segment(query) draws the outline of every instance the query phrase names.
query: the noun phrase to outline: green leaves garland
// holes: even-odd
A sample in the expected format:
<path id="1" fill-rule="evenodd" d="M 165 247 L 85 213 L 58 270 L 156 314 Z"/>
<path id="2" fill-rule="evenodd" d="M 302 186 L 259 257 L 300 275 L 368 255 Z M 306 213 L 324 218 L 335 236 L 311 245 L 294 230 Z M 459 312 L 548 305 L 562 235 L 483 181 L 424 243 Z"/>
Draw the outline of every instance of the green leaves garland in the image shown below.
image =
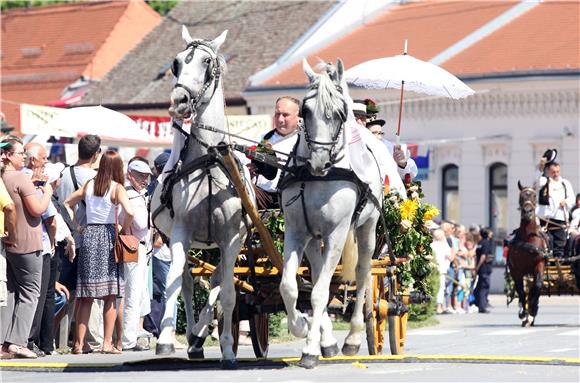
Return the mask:
<path id="1" fill-rule="evenodd" d="M 408 198 L 404 201 L 396 191 L 391 191 L 384 197 L 383 212 L 392 247 L 396 258 L 407 258 L 407 261 L 397 265 L 397 271 L 401 277 L 402 289 L 409 289 L 432 295 L 428 280 L 430 274 L 436 267 L 430 246 L 432 238 L 429 228 L 433 218 L 439 214 L 438 209 L 432 205 L 420 201 L 424 197 L 420 182 L 414 182 L 407 188 Z M 382 236 L 386 232 L 380 220 L 377 229 L 377 235 Z"/>

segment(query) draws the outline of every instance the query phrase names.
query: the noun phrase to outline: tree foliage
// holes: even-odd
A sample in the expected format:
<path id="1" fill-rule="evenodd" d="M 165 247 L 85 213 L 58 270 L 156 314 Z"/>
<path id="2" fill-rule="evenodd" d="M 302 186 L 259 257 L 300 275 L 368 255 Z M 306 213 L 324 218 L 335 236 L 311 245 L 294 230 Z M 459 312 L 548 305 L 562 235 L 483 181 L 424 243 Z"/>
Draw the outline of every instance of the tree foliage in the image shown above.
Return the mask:
<path id="1" fill-rule="evenodd" d="M 58 4 L 79 2 L 81 0 L 8 0 L 4 0 L 0 2 L 0 9 L 3 11 L 14 8 L 26 8 L 42 6 Z"/>
<path id="2" fill-rule="evenodd" d="M 0 9 L 3 11 L 14 8 L 26 8 L 59 4 L 68 3 L 75 3 L 87 0 L 2 0 L 0 3 Z M 178 2 L 178 0 L 146 0 L 145 2 L 153 9 L 162 16 L 165 16 Z"/>
<path id="3" fill-rule="evenodd" d="M 178 2 L 178 0 L 146 0 L 146 3 L 153 9 L 162 16 L 165 16 Z"/>

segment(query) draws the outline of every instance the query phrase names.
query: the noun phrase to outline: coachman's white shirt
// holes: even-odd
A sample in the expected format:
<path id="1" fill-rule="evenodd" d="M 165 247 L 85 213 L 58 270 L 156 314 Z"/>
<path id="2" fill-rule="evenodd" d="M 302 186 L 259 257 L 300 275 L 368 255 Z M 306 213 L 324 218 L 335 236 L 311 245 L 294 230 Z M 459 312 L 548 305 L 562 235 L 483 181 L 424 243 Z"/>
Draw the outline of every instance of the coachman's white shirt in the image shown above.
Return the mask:
<path id="1" fill-rule="evenodd" d="M 538 194 L 543 186 L 549 181 L 549 205 L 537 205 L 536 214 L 540 217 L 563 221 L 567 221 L 569 217 L 569 212 L 575 203 L 575 194 L 570 182 L 562 177 L 557 181 L 547 177 L 543 176 L 541 172 L 537 171 L 536 174 L 536 184 L 535 184 Z M 566 200 L 567 209 L 565 209 L 560 206 L 561 201 Z"/>

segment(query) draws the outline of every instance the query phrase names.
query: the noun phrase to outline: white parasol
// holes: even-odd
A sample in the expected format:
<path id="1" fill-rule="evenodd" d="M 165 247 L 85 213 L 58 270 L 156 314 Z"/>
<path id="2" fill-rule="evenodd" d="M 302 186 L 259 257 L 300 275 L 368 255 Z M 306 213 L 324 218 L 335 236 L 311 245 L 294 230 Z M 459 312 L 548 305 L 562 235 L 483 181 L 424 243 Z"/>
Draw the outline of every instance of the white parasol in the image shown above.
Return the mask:
<path id="1" fill-rule="evenodd" d="M 91 106 L 74 108 L 65 110 L 47 123 L 44 128 L 47 131 L 66 131 L 77 137 L 81 137 L 87 134 L 94 134 L 100 136 L 102 140 L 131 144 L 151 144 L 151 138 L 147 132 L 139 128 L 138 124 L 126 115 L 102 106 Z"/>
<path id="2" fill-rule="evenodd" d="M 402 114 L 403 91 L 408 90 L 418 93 L 455 99 L 459 99 L 475 94 L 473 90 L 452 74 L 438 66 L 415 58 L 407 54 L 407 41 L 405 41 L 405 47 L 403 55 L 370 60 L 357 65 L 344 72 L 347 83 L 362 87 L 373 89 L 383 89 L 392 88 L 401 90 L 399 117 L 397 136 L 400 136 L 400 125 Z"/>

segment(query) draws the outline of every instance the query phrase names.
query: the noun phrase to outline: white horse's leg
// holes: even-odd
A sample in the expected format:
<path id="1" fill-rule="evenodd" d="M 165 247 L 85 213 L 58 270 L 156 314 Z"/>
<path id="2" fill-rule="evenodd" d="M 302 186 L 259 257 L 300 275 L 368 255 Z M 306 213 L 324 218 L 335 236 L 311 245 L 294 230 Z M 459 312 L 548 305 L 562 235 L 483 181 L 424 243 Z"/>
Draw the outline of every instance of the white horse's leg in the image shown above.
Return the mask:
<path id="1" fill-rule="evenodd" d="M 350 331 L 345 340 L 342 350 L 343 354 L 349 356 L 356 355 L 360 348 L 362 340 L 361 334 L 364 329 L 364 318 L 363 307 L 365 300 L 365 294 L 368 282 L 371 266 L 371 260 L 375 245 L 376 240 L 375 235 L 376 219 L 370 219 L 363 226 L 359 227 L 356 231 L 359 255 L 356 270 L 356 300 L 352 317 L 350 323 L 351 324 Z"/>
<path id="2" fill-rule="evenodd" d="M 324 310 L 321 325 L 321 339 L 320 343 L 321 347 L 321 355 L 326 358 L 337 356 L 339 352 L 337 341 L 333 334 L 332 322 L 328 314 L 328 310 Z M 306 250 L 306 255 L 308 259 L 313 283 L 316 284 L 320 275 L 323 263 L 320 245 L 320 241 L 316 240 L 312 240 Z"/>
<path id="3" fill-rule="evenodd" d="M 323 313 L 326 309 L 329 297 L 329 289 L 332 277 L 340 258 L 346 239 L 349 226 L 348 224 L 342 224 L 331 233 L 325 240 L 325 247 L 323 253 L 323 262 L 319 277 L 313 288 L 311 296 L 312 314 L 312 320 L 300 364 L 306 368 L 312 368 L 318 365 L 321 352 L 320 347 L 321 329 Z"/>
<path id="4" fill-rule="evenodd" d="M 173 342 L 173 331 L 175 327 L 174 314 L 174 308 L 177 303 L 177 299 L 182 287 L 182 276 L 186 262 L 186 258 L 183 241 L 185 241 L 186 229 L 176 224 L 173 228 L 171 235 L 170 247 L 172 256 L 172 262 L 167 277 L 166 292 L 167 298 L 166 307 L 163 318 L 161 322 L 161 332 L 156 347 L 156 354 L 161 355 L 167 355 L 175 353 Z"/>
<path id="5" fill-rule="evenodd" d="M 236 293 L 233 280 L 234 276 L 233 269 L 241 248 L 241 241 L 239 232 L 231 233 L 229 244 L 228 242 L 226 246 L 220 245 L 221 255 L 221 272 L 222 276 L 221 289 L 219 297 L 223 311 L 223 331 L 220 337 L 220 344 L 222 348 L 222 368 L 227 369 L 233 369 L 237 368 L 236 356 L 233 350 L 233 346 L 234 340 L 232 334 L 232 316 L 236 301 Z"/>
<path id="6" fill-rule="evenodd" d="M 296 238 L 293 234 L 295 230 L 288 230 L 288 225 L 284 242 L 284 267 L 280 287 L 280 291 L 287 313 L 288 328 L 293 335 L 300 338 L 305 338 L 308 333 L 308 320 L 306 315 L 301 313 L 296 309 L 296 305 L 299 293 L 296 277 L 299 266 L 301 262 L 304 249 L 310 241 L 310 239 L 300 238 Z"/>
<path id="7" fill-rule="evenodd" d="M 210 293 L 207 301 L 205 305 L 199 313 L 199 319 L 197 323 L 193 323 L 191 330 L 188 330 L 188 355 L 189 359 L 200 359 L 204 358 L 203 347 L 205 340 L 209 334 L 209 323 L 213 320 L 214 314 L 214 306 L 217 300 L 217 297 L 221 289 L 219 285 L 221 281 L 221 267 L 218 266 L 211 276 L 210 281 Z"/>

